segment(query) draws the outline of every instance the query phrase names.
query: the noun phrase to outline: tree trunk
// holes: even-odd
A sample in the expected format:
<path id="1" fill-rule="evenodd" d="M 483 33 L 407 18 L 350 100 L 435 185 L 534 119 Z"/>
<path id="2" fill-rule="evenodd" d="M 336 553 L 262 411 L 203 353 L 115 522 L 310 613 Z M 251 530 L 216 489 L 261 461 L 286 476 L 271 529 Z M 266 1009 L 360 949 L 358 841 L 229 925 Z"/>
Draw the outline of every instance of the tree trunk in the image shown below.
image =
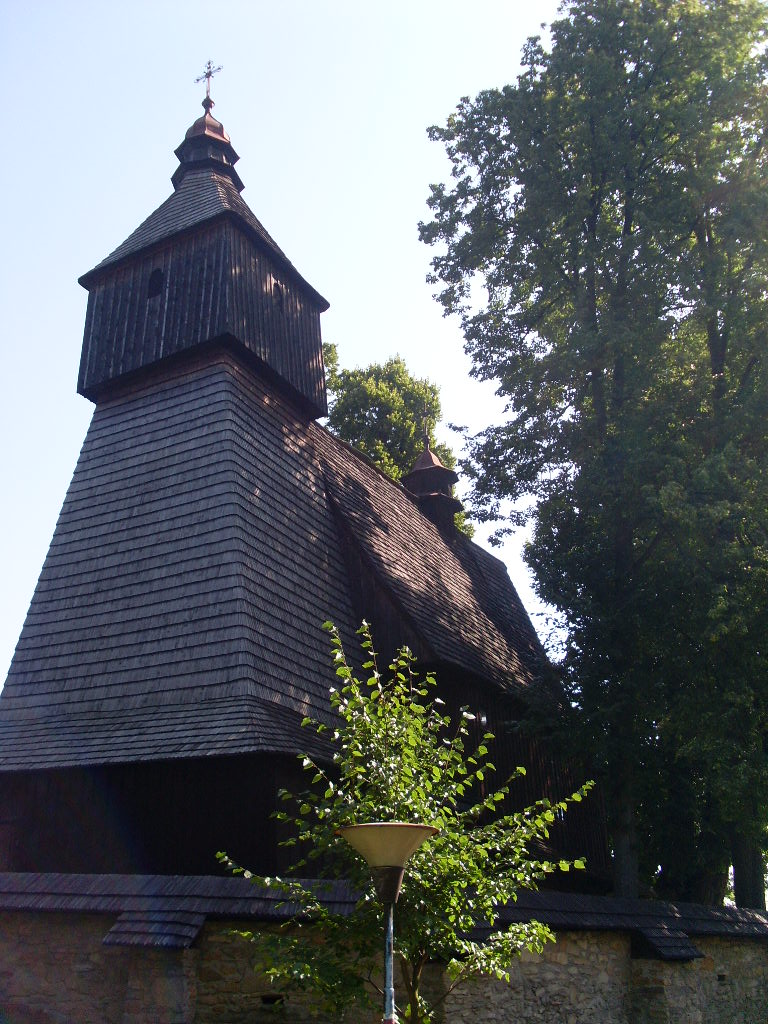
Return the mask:
<path id="1" fill-rule="evenodd" d="M 639 894 L 639 869 L 637 843 L 636 818 L 633 806 L 628 798 L 617 795 L 614 799 L 614 810 L 611 823 L 611 834 L 613 849 L 613 889 L 615 897 L 626 898 L 637 898 Z"/>
<path id="2" fill-rule="evenodd" d="M 731 844 L 734 875 L 735 900 L 738 907 L 755 909 L 765 911 L 766 907 L 765 887 L 766 883 L 766 866 L 764 854 L 757 843 L 750 837 L 738 832 L 732 838 Z"/>

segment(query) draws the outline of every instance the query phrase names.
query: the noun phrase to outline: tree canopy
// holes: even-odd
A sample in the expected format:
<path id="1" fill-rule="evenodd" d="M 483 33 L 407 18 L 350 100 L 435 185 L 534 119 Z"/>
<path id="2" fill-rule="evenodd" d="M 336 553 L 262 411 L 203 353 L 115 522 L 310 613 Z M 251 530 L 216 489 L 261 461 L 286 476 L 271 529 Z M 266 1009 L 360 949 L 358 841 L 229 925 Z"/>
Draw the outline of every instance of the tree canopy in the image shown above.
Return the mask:
<path id="1" fill-rule="evenodd" d="M 495 380 L 509 401 L 509 419 L 474 438 L 471 456 L 476 516 L 497 517 L 505 499 L 528 499 L 534 532 L 527 553 L 542 598 L 559 609 L 569 625 L 564 670 L 581 728 L 568 731 L 592 749 L 607 791 L 618 892 L 633 894 L 640 881 L 666 895 L 700 900 L 720 899 L 729 861 L 735 865 L 738 902 L 761 905 L 768 816 L 768 426 L 767 315 L 768 280 L 767 9 L 756 0 L 575 0 L 551 27 L 551 46 L 529 39 L 517 83 L 462 100 L 446 126 L 430 129 L 452 161 L 452 182 L 431 187 L 432 220 L 420 226 L 423 240 L 438 247 L 432 266 L 445 312 L 459 314 L 476 376 Z"/>
<path id="2" fill-rule="evenodd" d="M 410 471 L 423 450 L 425 423 L 431 448 L 447 468 L 453 468 L 457 460 L 449 447 L 435 440 L 434 427 L 442 418 L 439 387 L 427 379 L 414 377 L 399 354 L 382 363 L 374 363 L 365 368 L 339 369 L 337 350 L 333 344 L 325 343 L 323 349 L 330 408 L 327 425 L 332 432 L 364 453 L 392 479 L 399 480 Z"/>
<path id="3" fill-rule="evenodd" d="M 244 934 L 254 943 L 258 969 L 264 970 L 280 990 L 309 989 L 324 1009 L 338 1014 L 382 991 L 377 983 L 383 943 L 382 914 L 367 865 L 337 833 L 343 825 L 385 821 L 420 822 L 440 829 L 409 861 L 395 913 L 395 951 L 405 989 L 400 1015 L 414 1024 L 429 1024 L 437 1008 L 457 985 L 484 974 L 507 978 L 510 966 L 523 950 L 538 951 L 554 935 L 538 922 L 500 926 L 499 911 L 520 889 L 533 889 L 548 872 L 584 868 L 582 860 L 550 862 L 532 856 L 529 846 L 548 837 L 550 827 L 572 801 L 580 801 L 590 784 L 557 804 L 544 799 L 521 811 L 509 813 L 503 807 L 515 777 L 493 784 L 492 734 L 477 731 L 473 716 L 465 708 L 453 723 L 437 694 L 434 676 L 419 677 L 410 651 L 402 647 L 385 675 L 380 672 L 367 624 L 359 630 L 367 678 L 358 679 L 350 666 L 335 628 L 327 622 L 339 684 L 330 694 L 338 725 L 332 729 L 306 718 L 305 727 L 332 734 L 334 747 L 333 768 L 330 772 L 306 756 L 302 761 L 311 781 L 304 794 L 281 793 L 288 809 L 277 816 L 292 827 L 293 833 L 283 844 L 297 847 L 297 859 L 289 878 L 251 878 L 283 893 L 298 910 L 281 929 Z M 358 898 L 353 914 L 334 913 L 324 904 L 322 884 L 297 880 L 317 876 L 348 879 Z M 442 993 L 428 1001 L 422 986 L 424 969 L 431 960 L 445 964 L 449 980 Z M 478 921 L 491 927 L 486 938 L 472 934 Z M 223 852 L 218 858 L 233 867 Z"/>
<path id="4" fill-rule="evenodd" d="M 391 478 L 398 481 L 411 470 L 424 449 L 425 433 L 430 447 L 446 468 L 453 469 L 456 464 L 455 454 L 448 446 L 436 440 L 434 430 L 441 417 L 440 388 L 427 379 L 413 377 L 401 356 L 396 355 L 383 363 L 374 363 L 365 368 L 339 369 L 337 348 L 331 343 L 324 343 L 323 352 L 329 399 L 328 428 L 337 436 L 360 450 Z M 454 517 L 455 527 L 471 539 L 475 531 L 463 508 Z"/>

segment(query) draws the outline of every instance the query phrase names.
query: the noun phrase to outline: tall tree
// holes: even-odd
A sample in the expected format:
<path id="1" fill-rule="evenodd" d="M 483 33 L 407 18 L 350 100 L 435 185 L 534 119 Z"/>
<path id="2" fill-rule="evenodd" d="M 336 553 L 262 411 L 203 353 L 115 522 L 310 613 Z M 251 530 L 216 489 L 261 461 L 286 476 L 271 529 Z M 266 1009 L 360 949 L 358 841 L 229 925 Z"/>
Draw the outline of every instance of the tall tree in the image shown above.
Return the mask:
<path id="1" fill-rule="evenodd" d="M 463 100 L 445 128 L 430 129 L 452 160 L 453 184 L 431 186 L 432 221 L 421 226 L 422 239 L 441 248 L 432 265 L 445 311 L 460 314 L 476 376 L 496 379 L 510 401 L 511 419 L 474 439 L 475 507 L 488 518 L 498 515 L 501 499 L 529 498 L 534 530 L 527 554 L 543 598 L 562 610 L 570 628 L 564 666 L 586 739 L 602 769 L 608 799 L 617 892 L 635 894 L 640 872 L 673 895 L 716 900 L 730 859 L 735 863 L 739 901 L 760 906 L 768 813 L 768 658 L 768 481 L 766 299 L 768 293 L 765 6 L 757 0 L 576 0 L 551 27 L 551 48 L 529 39 L 517 84 Z M 485 285 L 486 301 L 478 302 L 477 280 Z M 651 836 L 639 850 L 639 829 Z"/>

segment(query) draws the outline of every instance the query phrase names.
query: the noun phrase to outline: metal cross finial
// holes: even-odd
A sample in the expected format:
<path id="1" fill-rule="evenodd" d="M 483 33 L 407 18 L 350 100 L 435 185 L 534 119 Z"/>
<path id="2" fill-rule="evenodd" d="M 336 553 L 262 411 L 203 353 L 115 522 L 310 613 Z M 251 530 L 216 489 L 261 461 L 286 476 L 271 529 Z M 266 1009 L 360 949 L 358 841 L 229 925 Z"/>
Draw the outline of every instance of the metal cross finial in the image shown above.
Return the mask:
<path id="1" fill-rule="evenodd" d="M 210 99 L 210 80 L 215 74 L 223 70 L 223 66 L 214 67 L 213 62 L 209 59 L 205 66 L 205 70 L 203 74 L 195 79 L 196 84 L 205 80 L 206 84 L 206 99 Z"/>
<path id="2" fill-rule="evenodd" d="M 429 424 L 427 404 L 425 400 L 423 411 L 423 438 L 425 451 L 429 451 Z"/>

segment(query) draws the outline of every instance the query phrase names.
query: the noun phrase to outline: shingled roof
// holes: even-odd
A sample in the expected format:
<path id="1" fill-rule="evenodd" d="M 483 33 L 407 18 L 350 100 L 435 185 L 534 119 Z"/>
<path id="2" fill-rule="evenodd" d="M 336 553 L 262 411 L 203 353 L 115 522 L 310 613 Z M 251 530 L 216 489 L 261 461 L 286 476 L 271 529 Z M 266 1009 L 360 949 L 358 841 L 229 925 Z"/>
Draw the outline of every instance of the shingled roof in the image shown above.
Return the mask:
<path id="1" fill-rule="evenodd" d="M 105 926 L 104 944 L 188 948 L 193 943 L 208 918 L 266 921 L 283 920 L 297 911 L 280 890 L 260 888 L 243 878 L 198 876 L 102 875 L 16 873 L 0 873 L 0 911 L 69 912 L 103 914 L 113 923 Z M 649 955 L 664 960 L 691 960 L 703 955 L 694 942 L 697 937 L 716 936 L 768 941 L 768 914 L 731 907 L 712 907 L 647 900 L 629 900 L 570 893 L 521 891 L 516 901 L 501 909 L 499 925 L 537 920 L 557 931 L 579 930 L 629 932 L 638 955 Z M 316 884 L 319 897 L 333 913 L 351 913 L 357 898 L 346 881 L 325 880 Z"/>
<path id="2" fill-rule="evenodd" d="M 215 347 L 165 367 L 97 405 L 0 700 L 0 769 L 9 770 L 268 751 L 293 751 L 306 746 L 309 736 L 298 728 L 304 714 L 328 715 L 328 689 L 334 680 L 322 623 L 332 619 L 351 648 L 358 623 L 349 592 L 339 521 L 345 523 L 364 560 L 436 662 L 470 671 L 496 692 L 523 693 L 535 685 L 542 648 L 501 562 L 459 534 L 448 539 L 422 514 L 407 493 L 351 449 L 307 418 L 227 348 Z"/>
<path id="3" fill-rule="evenodd" d="M 315 427 L 312 432 L 322 461 L 328 498 L 345 520 L 373 570 L 385 584 L 437 660 L 483 676 L 507 691 L 518 692 L 531 684 L 536 665 L 543 656 L 536 634 L 501 562 L 456 531 L 448 539 L 417 508 L 403 489 L 394 485 L 325 431 Z"/>
<path id="4" fill-rule="evenodd" d="M 269 250 L 283 268 L 318 300 L 323 309 L 329 304 L 299 273 L 242 198 L 231 180 L 209 167 L 188 172 L 176 190 L 120 245 L 103 260 L 79 279 L 81 284 L 88 285 L 104 270 L 177 235 L 195 228 L 222 216 L 232 216 Z"/>
<path id="5" fill-rule="evenodd" d="M 231 181 L 207 168 L 188 173 L 177 190 L 159 207 L 120 245 L 94 268 L 80 279 L 84 281 L 100 270 L 169 238 L 178 233 L 200 225 L 209 220 L 226 213 L 235 214 L 267 245 L 286 262 L 287 257 L 250 210 Z"/>

